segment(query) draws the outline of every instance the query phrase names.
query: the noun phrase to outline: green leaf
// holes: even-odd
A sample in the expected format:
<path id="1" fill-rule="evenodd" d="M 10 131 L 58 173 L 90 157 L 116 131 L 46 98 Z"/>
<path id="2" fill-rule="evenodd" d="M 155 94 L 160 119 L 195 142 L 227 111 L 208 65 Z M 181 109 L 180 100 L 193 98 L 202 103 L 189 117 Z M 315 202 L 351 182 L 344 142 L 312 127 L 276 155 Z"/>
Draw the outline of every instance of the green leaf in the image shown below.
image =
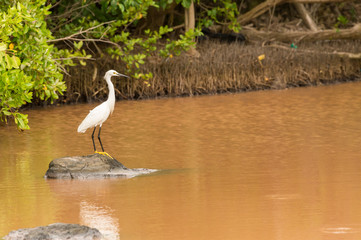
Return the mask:
<path id="1" fill-rule="evenodd" d="M 18 127 L 21 129 L 26 129 L 26 126 L 23 119 L 20 117 L 17 118 L 18 122 Z"/>
<path id="2" fill-rule="evenodd" d="M 117 3 L 118 6 L 122 13 L 123 12 L 125 11 L 124 5 L 119 3 Z"/>
<path id="3" fill-rule="evenodd" d="M 78 42 L 74 42 L 74 45 L 77 50 L 80 50 L 83 45 L 83 41 L 80 41 L 77 43 Z"/>
<path id="4" fill-rule="evenodd" d="M 14 55 L 11 57 L 12 67 L 15 68 L 19 68 L 19 67 L 21 63 L 20 59 Z"/>
<path id="5" fill-rule="evenodd" d="M 6 51 L 7 47 L 7 45 L 5 43 L 1 42 L 0 45 L 0 51 Z M 0 29 L 1 29 L 1 28 L 0 27 Z"/>
<path id="6" fill-rule="evenodd" d="M 192 1 L 193 0 L 182 0 L 182 5 L 183 7 L 188 9 L 191 5 Z"/>
<path id="7" fill-rule="evenodd" d="M 11 114 L 12 113 L 6 110 L 3 110 L 2 113 L 7 116 L 10 116 Z"/>
<path id="8" fill-rule="evenodd" d="M 46 99 L 50 97 L 51 95 L 50 91 L 47 89 L 45 91 Z"/>
<path id="9" fill-rule="evenodd" d="M 12 67 L 12 61 L 11 57 L 7 54 L 5 54 L 5 58 L 6 66 L 7 69 L 11 69 Z"/>

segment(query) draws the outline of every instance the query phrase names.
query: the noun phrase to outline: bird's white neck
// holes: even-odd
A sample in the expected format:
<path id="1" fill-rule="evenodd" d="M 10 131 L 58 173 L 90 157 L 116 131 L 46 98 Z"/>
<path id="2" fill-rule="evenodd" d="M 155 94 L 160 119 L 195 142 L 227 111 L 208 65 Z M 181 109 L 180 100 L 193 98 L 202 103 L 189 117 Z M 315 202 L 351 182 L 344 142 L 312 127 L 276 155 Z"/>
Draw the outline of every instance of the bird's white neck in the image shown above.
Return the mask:
<path id="1" fill-rule="evenodd" d="M 111 114 L 113 112 L 115 103 L 115 95 L 114 86 L 111 81 L 111 77 L 110 76 L 106 76 L 106 81 L 108 85 L 109 90 L 109 94 L 108 97 L 107 102 L 109 102 L 110 110 Z"/>

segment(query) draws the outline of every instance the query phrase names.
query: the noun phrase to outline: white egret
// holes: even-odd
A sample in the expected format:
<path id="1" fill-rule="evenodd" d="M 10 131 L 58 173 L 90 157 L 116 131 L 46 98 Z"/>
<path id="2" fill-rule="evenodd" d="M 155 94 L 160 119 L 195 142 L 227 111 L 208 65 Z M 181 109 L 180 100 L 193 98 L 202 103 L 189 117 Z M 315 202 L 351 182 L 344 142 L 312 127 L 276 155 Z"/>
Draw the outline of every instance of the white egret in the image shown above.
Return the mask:
<path id="1" fill-rule="evenodd" d="M 114 87 L 111 81 L 111 76 L 119 76 L 128 77 L 128 76 L 121 74 L 114 70 L 110 70 L 106 72 L 104 78 L 108 85 L 109 92 L 108 99 L 104 102 L 89 112 L 89 113 L 79 126 L 77 130 L 78 132 L 83 133 L 89 128 L 94 127 L 93 132 L 91 136 L 95 153 L 98 153 L 109 156 L 104 150 L 101 140 L 100 135 L 102 125 L 107 119 L 114 109 L 115 101 L 115 94 Z M 102 149 L 102 152 L 97 152 L 94 140 L 94 134 L 97 126 L 99 126 L 98 139 Z"/>

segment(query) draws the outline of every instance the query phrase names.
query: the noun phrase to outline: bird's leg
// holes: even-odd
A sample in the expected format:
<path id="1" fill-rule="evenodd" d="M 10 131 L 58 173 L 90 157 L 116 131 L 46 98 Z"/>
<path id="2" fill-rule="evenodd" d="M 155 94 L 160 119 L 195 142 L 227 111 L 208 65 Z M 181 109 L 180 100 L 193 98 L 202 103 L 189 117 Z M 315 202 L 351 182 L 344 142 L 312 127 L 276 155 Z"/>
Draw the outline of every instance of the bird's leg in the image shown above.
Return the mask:
<path id="1" fill-rule="evenodd" d="M 94 149 L 95 153 L 96 152 L 96 148 L 94 140 L 94 133 L 96 129 L 96 128 L 95 126 L 92 134 L 93 135 L 91 135 Z"/>
<path id="2" fill-rule="evenodd" d="M 96 151 L 94 152 L 100 154 L 105 155 L 113 159 L 109 154 L 105 152 L 102 144 L 100 136 L 101 128 L 102 127 L 99 127 L 98 138 L 99 141 L 102 149 L 102 152 L 98 152 Z"/>
<path id="3" fill-rule="evenodd" d="M 103 153 L 104 151 L 104 150 L 101 140 L 100 135 L 101 131 L 101 127 L 100 125 L 98 135 L 98 139 L 100 143 L 102 150 Z"/>

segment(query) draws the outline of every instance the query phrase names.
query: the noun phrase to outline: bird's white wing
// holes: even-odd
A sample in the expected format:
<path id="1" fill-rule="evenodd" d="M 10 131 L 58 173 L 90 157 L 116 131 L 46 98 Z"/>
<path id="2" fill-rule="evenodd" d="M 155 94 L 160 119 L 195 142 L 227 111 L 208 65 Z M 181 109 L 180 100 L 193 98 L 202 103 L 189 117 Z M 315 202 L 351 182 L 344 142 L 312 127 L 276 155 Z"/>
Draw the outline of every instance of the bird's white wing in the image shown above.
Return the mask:
<path id="1" fill-rule="evenodd" d="M 101 126 L 103 122 L 105 122 L 107 118 L 108 118 L 110 114 L 110 110 L 105 101 L 104 103 L 103 103 L 92 110 L 89 113 L 79 126 L 77 131 L 83 133 L 89 128 L 94 127 L 99 125 Z"/>

